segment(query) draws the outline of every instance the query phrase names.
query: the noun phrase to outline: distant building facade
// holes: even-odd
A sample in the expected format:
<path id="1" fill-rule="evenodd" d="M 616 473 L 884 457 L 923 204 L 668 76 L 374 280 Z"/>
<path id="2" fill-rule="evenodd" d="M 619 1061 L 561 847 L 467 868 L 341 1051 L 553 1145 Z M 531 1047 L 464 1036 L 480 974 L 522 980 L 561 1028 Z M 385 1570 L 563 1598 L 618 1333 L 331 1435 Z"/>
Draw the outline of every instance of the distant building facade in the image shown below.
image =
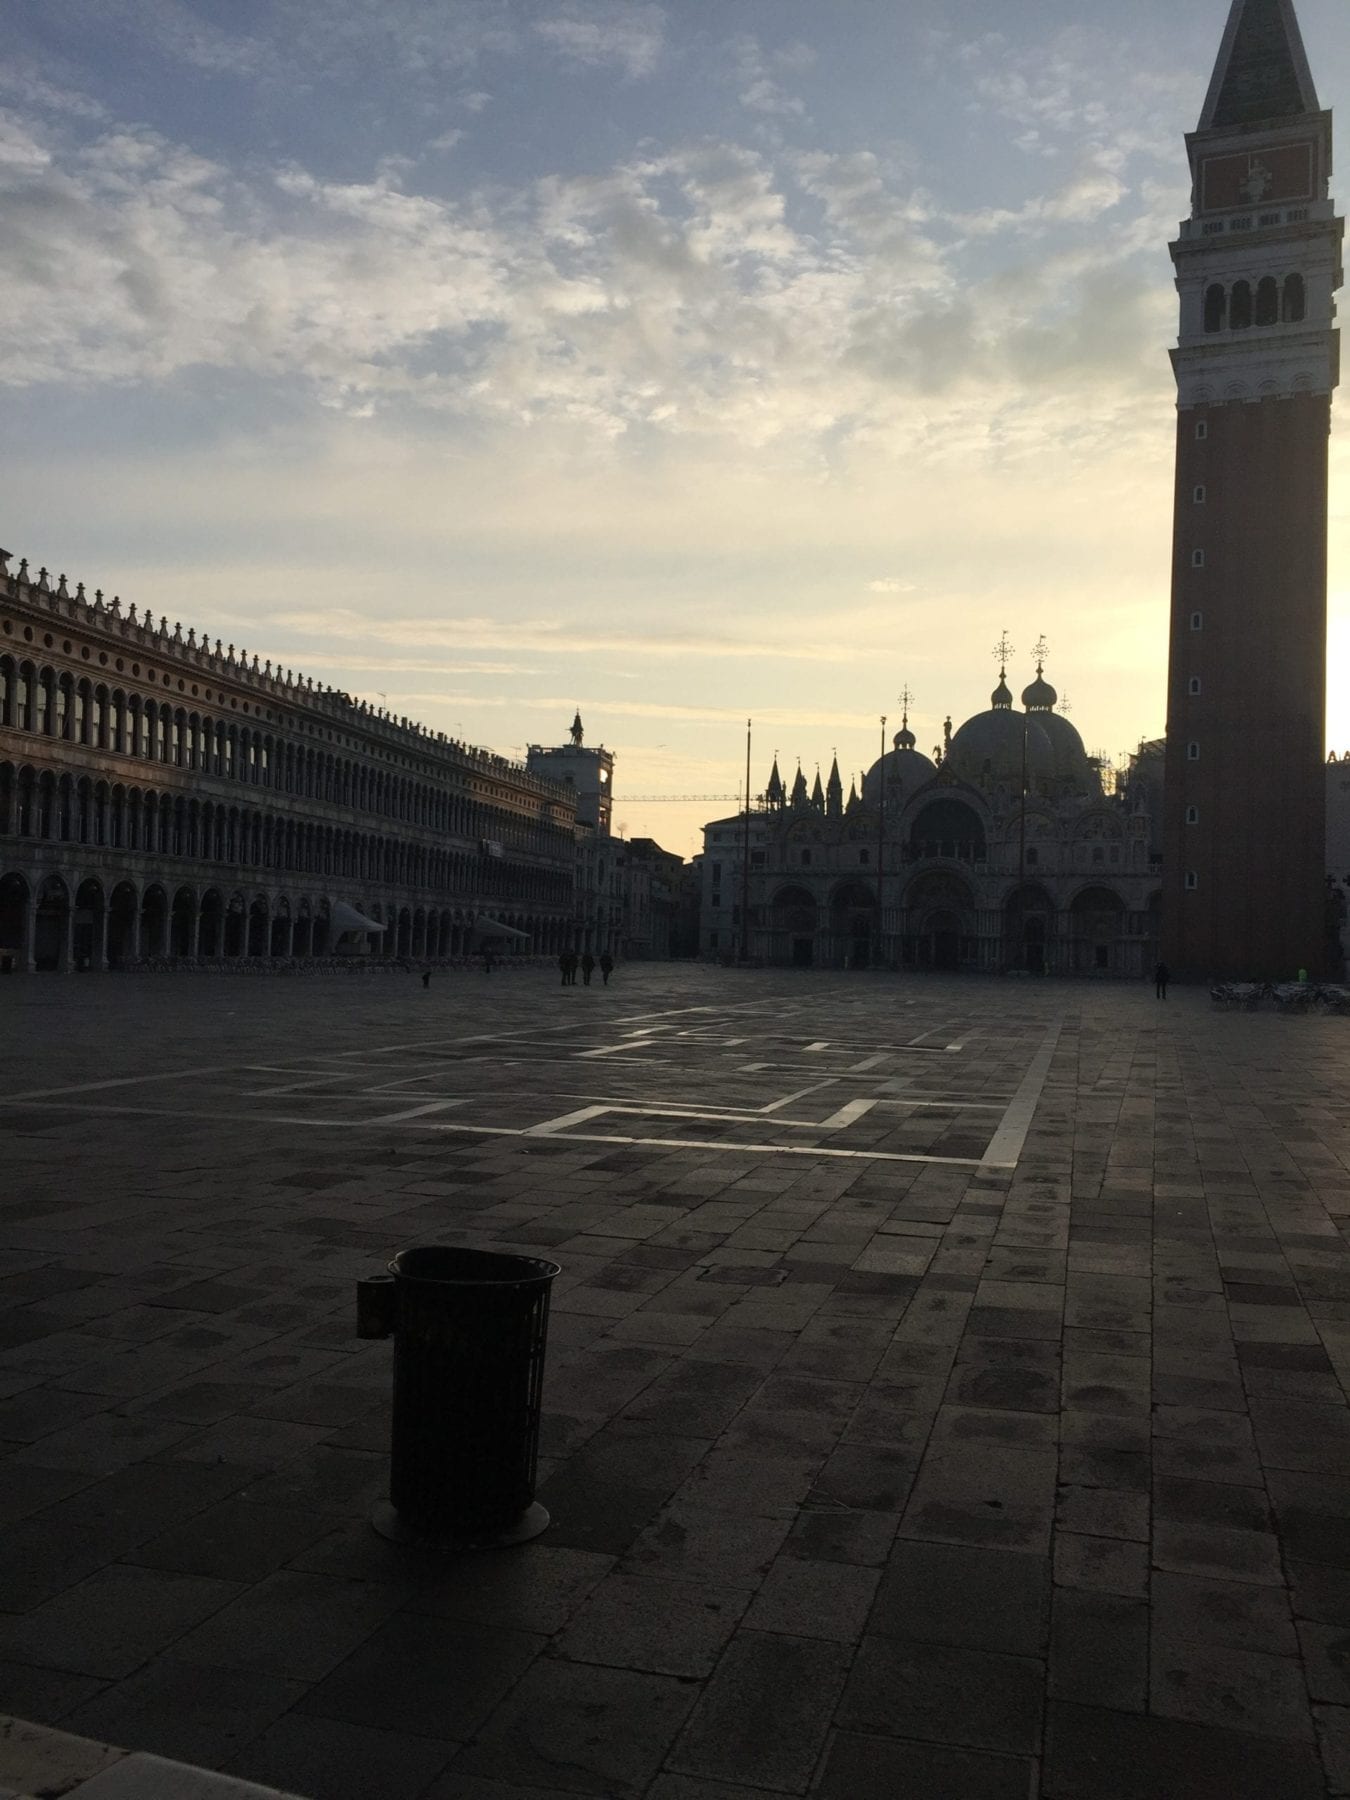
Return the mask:
<path id="1" fill-rule="evenodd" d="M 26 969 L 106 968 L 146 958 L 283 958 L 331 955 L 349 910 L 385 928 L 365 938 L 373 955 L 431 958 L 468 953 L 502 927 L 501 948 L 550 952 L 571 940 L 575 909 L 575 800 L 569 788 L 491 753 L 455 742 L 203 639 L 67 586 L 0 555 L 0 950 Z"/>
<path id="2" fill-rule="evenodd" d="M 1099 760 L 1089 756 L 1039 667 L 1017 711 L 1003 670 L 989 708 L 965 722 L 931 758 L 920 752 L 906 721 L 890 749 L 845 796 L 837 764 L 809 790 L 800 768 L 789 790 L 774 764 L 761 810 L 751 814 L 749 953 L 768 964 L 860 968 L 870 966 L 1140 976 L 1156 961 L 1161 897 L 1156 837 L 1157 747 L 1143 747 L 1118 787 L 1106 791 Z M 702 948 L 706 956 L 740 952 L 738 886 L 746 819 L 741 815 L 705 827 Z"/>
<path id="3" fill-rule="evenodd" d="M 528 745 L 525 765 L 530 772 L 574 790 L 576 795 L 576 817 L 579 824 L 591 828 L 599 837 L 608 838 L 611 833 L 614 754 L 603 746 L 585 746 L 584 728 L 579 710 L 575 714 L 567 744 L 556 746 Z"/>
<path id="4" fill-rule="evenodd" d="M 1178 977 L 1292 978 L 1299 968 L 1322 975 L 1339 956 L 1326 928 L 1323 782 L 1329 429 L 1340 359 L 1334 296 L 1340 284 L 1343 225 L 1330 198 L 1332 115 L 1320 109 L 1291 0 L 1234 0 L 1199 127 L 1186 141 L 1193 177 L 1193 209 L 1172 246 L 1181 306 L 1179 346 L 1172 352 L 1178 389 L 1176 476 L 1166 770 L 1164 956 Z"/>

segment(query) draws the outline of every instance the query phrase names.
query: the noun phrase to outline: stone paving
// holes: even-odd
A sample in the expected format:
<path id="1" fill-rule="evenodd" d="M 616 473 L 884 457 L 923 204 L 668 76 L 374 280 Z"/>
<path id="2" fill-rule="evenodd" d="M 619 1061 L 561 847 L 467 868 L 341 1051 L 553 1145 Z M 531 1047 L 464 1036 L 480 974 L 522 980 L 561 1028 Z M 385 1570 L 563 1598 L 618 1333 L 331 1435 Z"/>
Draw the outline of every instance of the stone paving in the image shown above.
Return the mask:
<path id="1" fill-rule="evenodd" d="M 433 979 L 27 978 L 0 984 L 0 1710 L 326 1800 L 1207 1800 L 1313 1800 L 1350 1794 L 1350 1023 L 1212 1011 L 1206 994 L 1120 987 L 647 966 L 585 990 L 537 970 Z M 408 1243 L 440 1241 L 544 1253 L 564 1266 L 554 1291 L 540 1494 L 554 1523 L 526 1548 L 446 1562 L 395 1549 L 366 1523 L 386 1481 L 389 1345 L 354 1337 L 353 1283 Z"/>

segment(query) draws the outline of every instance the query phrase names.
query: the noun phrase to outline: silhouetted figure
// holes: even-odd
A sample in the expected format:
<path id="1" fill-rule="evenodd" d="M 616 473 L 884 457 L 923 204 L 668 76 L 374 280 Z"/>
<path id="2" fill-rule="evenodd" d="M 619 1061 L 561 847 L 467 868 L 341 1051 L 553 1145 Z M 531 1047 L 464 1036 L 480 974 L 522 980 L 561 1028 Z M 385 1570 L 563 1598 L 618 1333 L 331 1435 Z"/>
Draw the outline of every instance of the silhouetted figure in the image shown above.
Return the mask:
<path id="1" fill-rule="evenodd" d="M 1155 992 L 1158 999 L 1165 1000 L 1167 996 L 1167 988 L 1170 977 L 1169 969 L 1165 962 L 1160 961 L 1155 968 Z"/>
<path id="2" fill-rule="evenodd" d="M 426 969 L 422 975 L 422 983 L 424 990 L 429 988 L 431 976 L 431 969 Z"/>
<path id="3" fill-rule="evenodd" d="M 490 975 L 493 971 L 495 959 L 493 951 L 489 948 L 483 951 L 484 969 L 485 974 Z"/>
<path id="4" fill-rule="evenodd" d="M 589 949 L 581 958 L 581 968 L 584 985 L 590 986 L 593 973 L 596 966 L 596 961 Z"/>
<path id="5" fill-rule="evenodd" d="M 569 954 L 565 951 L 558 956 L 558 964 L 561 974 L 561 986 L 569 985 Z"/>
<path id="6" fill-rule="evenodd" d="M 607 986 L 614 966 L 613 957 L 606 951 L 599 960 L 599 966 L 602 972 L 603 984 Z"/>

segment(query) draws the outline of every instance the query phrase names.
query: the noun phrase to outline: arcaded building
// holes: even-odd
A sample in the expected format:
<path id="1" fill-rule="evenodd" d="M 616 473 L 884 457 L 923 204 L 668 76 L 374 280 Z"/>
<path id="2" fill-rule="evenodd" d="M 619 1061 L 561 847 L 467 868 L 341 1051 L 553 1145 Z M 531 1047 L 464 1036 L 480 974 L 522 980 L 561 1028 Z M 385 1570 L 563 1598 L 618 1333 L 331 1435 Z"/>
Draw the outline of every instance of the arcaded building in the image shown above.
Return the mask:
<path id="1" fill-rule="evenodd" d="M 1017 709 L 1003 670 L 988 707 L 945 735 L 933 758 L 921 753 L 906 720 L 886 753 L 845 796 L 837 764 L 810 788 L 800 770 L 788 789 L 774 764 L 763 809 L 753 814 L 749 879 L 749 954 L 770 964 L 859 968 L 872 966 L 1137 976 L 1152 970 L 1157 954 L 1161 883 L 1156 814 L 1159 746 L 1143 747 L 1121 783 L 1104 784 L 1102 766 L 1086 749 L 1039 665 Z M 703 867 L 722 868 L 728 905 L 739 901 L 744 817 L 709 825 Z M 700 950 L 716 956 L 726 928 L 713 908 L 705 911 Z"/>
<path id="2" fill-rule="evenodd" d="M 575 794 L 518 764 L 439 735 L 175 626 L 49 579 L 0 553 L 0 953 L 21 969 L 105 968 L 144 959 L 317 957 L 342 951 L 433 959 L 480 949 L 557 951 L 574 936 Z"/>
<path id="3" fill-rule="evenodd" d="M 1341 282 L 1342 222 L 1330 196 L 1332 117 L 1319 104 L 1291 0 L 1234 0 L 1198 129 L 1186 140 L 1193 178 L 1192 212 L 1171 247 L 1180 297 L 1180 336 L 1173 358 L 1178 389 L 1175 512 L 1167 730 L 1164 955 L 1178 977 L 1284 979 L 1335 972 L 1340 950 L 1328 928 L 1324 793 L 1329 429 L 1340 360 L 1334 296 Z"/>

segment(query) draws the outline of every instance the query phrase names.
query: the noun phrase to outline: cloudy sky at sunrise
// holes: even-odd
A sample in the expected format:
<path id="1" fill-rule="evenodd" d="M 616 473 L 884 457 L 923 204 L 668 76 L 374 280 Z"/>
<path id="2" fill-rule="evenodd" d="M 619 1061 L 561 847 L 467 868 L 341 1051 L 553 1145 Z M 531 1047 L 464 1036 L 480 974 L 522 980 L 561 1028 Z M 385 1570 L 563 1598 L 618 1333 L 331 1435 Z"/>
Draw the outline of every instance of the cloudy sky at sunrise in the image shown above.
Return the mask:
<path id="1" fill-rule="evenodd" d="M 986 703 L 997 673 L 988 652 L 1006 626 L 1019 688 L 1038 634 L 1089 747 L 1116 755 L 1163 728 L 1176 306 L 1166 245 L 1189 201 L 1183 133 L 1195 125 L 1229 5 L 1216 0 L 573 0 L 10 0 L 0 75 L 0 539 L 17 554 L 507 755 L 563 736 L 574 707 L 619 756 L 615 820 L 687 853 L 711 807 L 629 803 L 625 794 L 736 792 L 749 714 L 755 716 L 757 786 L 776 747 L 785 765 L 862 767 L 906 683 L 921 748 Z M 1350 750 L 1350 398 L 1343 397 L 1333 446 L 1330 745 Z M 1322 104 L 1338 107 L 1340 199 L 1350 187 L 1350 42 L 1342 0 L 1298 0 Z"/>

